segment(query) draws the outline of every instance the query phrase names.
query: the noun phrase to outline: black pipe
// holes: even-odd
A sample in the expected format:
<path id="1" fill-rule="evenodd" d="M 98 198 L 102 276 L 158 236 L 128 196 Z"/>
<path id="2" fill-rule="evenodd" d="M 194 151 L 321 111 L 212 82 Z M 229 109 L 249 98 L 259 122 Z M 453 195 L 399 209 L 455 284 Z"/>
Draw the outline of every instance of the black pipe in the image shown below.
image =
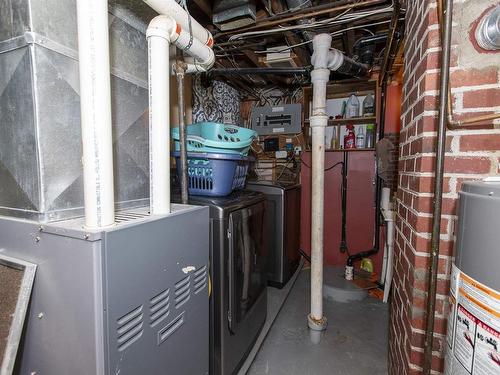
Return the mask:
<path id="1" fill-rule="evenodd" d="M 387 33 L 383 34 L 379 34 L 358 39 L 354 44 L 353 48 L 354 50 L 354 54 L 361 63 L 366 64 L 370 66 L 373 64 L 376 46 L 379 43 L 386 40 L 388 37 Z"/>
<path id="2" fill-rule="evenodd" d="M 368 72 L 368 67 L 365 65 L 353 60 L 346 56 L 344 56 L 342 65 L 336 70 L 336 72 L 358 78 L 361 78 L 366 76 Z"/>
<path id="3" fill-rule="evenodd" d="M 424 347 L 424 357 L 423 374 L 428 375 L 431 373 L 432 365 L 432 351 L 434 331 L 435 310 L 437 283 L 441 218 L 445 153 L 447 116 L 448 86 L 449 82 L 451 33 L 452 25 L 453 0 L 445 0 L 445 4 L 442 10 L 444 22 L 441 29 L 441 41 L 442 47 L 440 77 L 439 107 L 437 137 L 435 167 L 434 197 L 433 206 L 433 217 L 431 237 L 431 246 L 430 263 L 428 275 L 428 296 L 426 314 L 427 319 L 426 324 Z"/>
<path id="4" fill-rule="evenodd" d="M 387 32 L 383 34 L 377 34 L 361 38 L 356 41 L 353 46 L 354 49 L 359 48 L 361 48 L 366 45 L 371 44 L 379 43 L 388 38 Z"/>
<path id="5" fill-rule="evenodd" d="M 346 237 L 346 227 L 347 205 L 347 186 L 348 180 L 347 182 L 348 164 L 348 152 L 344 150 L 343 155 L 342 176 L 341 199 L 342 220 L 341 229 L 341 240 L 339 248 L 340 252 L 343 253 L 348 252 L 347 242 Z"/>
<path id="6" fill-rule="evenodd" d="M 394 60 L 393 52 L 394 46 L 398 44 L 395 40 L 401 37 L 401 34 L 396 32 L 399 23 L 400 7 L 399 0 L 394 3 L 394 12 L 391 21 L 391 29 L 386 53 L 384 57 L 381 82 L 382 88 L 381 92 L 382 94 L 381 106 L 380 123 L 378 131 L 379 135 L 378 140 L 384 138 L 385 122 L 386 98 L 387 86 L 386 74 L 391 62 Z M 369 250 L 350 255 L 347 260 L 347 266 L 353 266 L 354 262 L 361 259 L 378 253 L 380 246 L 380 235 L 381 213 L 380 203 L 381 197 L 382 185 L 383 181 L 378 175 L 378 164 L 377 166 L 376 177 L 374 227 L 375 227 L 374 242 L 373 248 Z"/>
<path id="7" fill-rule="evenodd" d="M 374 226 L 374 244 L 372 249 L 349 255 L 347 262 L 347 266 L 353 266 L 355 261 L 377 254 L 380 248 L 380 236 L 381 214 L 380 201 L 383 181 L 378 174 L 378 162 L 377 164 L 375 194 L 375 203 Z M 381 115 L 379 130 L 379 140 L 384 138 L 385 124 L 386 100 L 387 82 L 384 82 L 382 86 L 381 110 L 380 117 Z"/>
<path id="8" fill-rule="evenodd" d="M 266 74 L 281 75 L 307 75 L 310 73 L 310 69 L 306 68 L 291 68 L 273 67 L 269 68 L 264 67 L 260 68 L 221 68 L 209 70 L 212 75 L 262 75 Z"/>

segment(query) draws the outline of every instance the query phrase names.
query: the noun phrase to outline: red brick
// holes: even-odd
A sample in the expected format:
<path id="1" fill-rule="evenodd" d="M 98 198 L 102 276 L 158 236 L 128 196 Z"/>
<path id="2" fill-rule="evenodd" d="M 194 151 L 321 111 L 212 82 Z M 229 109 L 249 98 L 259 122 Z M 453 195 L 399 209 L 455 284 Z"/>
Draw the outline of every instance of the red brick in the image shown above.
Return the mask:
<path id="1" fill-rule="evenodd" d="M 468 92 L 463 92 L 463 108 L 484 108 L 500 106 L 500 88 L 492 88 L 490 89 L 476 90 Z"/>
<path id="2" fill-rule="evenodd" d="M 478 134 L 476 135 L 462 135 L 460 138 L 460 151 L 500 151 L 500 134 Z"/>
<path id="3" fill-rule="evenodd" d="M 490 172 L 491 164 L 491 160 L 487 158 L 481 157 L 446 157 L 445 164 L 445 171 L 448 173 L 471 173 L 484 174 Z"/>
<path id="4" fill-rule="evenodd" d="M 489 67 L 484 69 L 469 69 L 465 70 L 463 69 L 453 71 L 450 76 L 451 87 L 476 86 L 497 83 L 498 77 L 498 71 L 497 67 Z"/>

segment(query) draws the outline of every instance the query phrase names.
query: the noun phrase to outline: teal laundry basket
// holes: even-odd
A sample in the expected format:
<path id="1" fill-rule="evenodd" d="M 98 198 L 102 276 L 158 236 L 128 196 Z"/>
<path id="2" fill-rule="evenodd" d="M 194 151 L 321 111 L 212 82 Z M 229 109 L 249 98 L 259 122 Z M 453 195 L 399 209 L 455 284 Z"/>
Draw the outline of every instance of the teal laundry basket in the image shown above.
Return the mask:
<path id="1" fill-rule="evenodd" d="M 253 139 L 257 138 L 257 133 L 253 130 L 233 125 L 210 122 L 202 122 L 193 124 L 187 126 L 187 152 L 199 152 L 239 154 L 243 156 L 247 156 Z M 180 151 L 180 142 L 179 127 L 171 129 L 171 135 L 175 142 L 175 151 Z"/>

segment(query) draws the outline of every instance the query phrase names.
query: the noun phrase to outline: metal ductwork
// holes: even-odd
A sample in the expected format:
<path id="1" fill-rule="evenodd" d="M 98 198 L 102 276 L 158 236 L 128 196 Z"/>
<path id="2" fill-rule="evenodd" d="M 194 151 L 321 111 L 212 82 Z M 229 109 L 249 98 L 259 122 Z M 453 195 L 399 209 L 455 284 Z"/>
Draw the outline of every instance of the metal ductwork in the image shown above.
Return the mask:
<path id="1" fill-rule="evenodd" d="M 231 30 L 250 25 L 255 23 L 256 19 L 256 5 L 254 0 L 217 0 L 214 2 L 213 13 L 213 22 L 216 27 L 223 31 Z"/>
<path id="2" fill-rule="evenodd" d="M 23 0 L 10 1 L 0 0 L 0 64 L 3 70 L 0 76 L 0 189 L 0 214 L 47 222 L 83 215 L 83 186 L 82 149 L 80 118 L 80 96 L 76 2 L 72 0 L 47 1 Z M 111 72 L 112 134 L 115 206 L 119 208 L 145 206 L 149 201 L 147 44 L 144 28 L 112 8 L 108 18 Z M 135 0 L 124 0 L 119 3 L 130 10 L 146 24 L 155 14 L 148 6 Z"/>

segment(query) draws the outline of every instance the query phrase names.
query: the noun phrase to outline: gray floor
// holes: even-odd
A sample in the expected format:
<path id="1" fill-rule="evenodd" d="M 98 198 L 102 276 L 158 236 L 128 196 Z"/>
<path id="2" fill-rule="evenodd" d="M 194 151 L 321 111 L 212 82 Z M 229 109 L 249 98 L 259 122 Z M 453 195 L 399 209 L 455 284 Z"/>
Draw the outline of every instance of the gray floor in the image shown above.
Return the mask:
<path id="1" fill-rule="evenodd" d="M 378 375 L 387 374 L 387 349 L 388 307 L 377 299 L 368 298 L 361 302 L 339 303 L 325 300 L 324 310 L 329 322 L 327 330 L 320 334 L 319 338 L 310 336 L 310 331 L 307 327 L 306 318 L 309 311 L 309 270 L 302 270 L 287 299 L 269 332 L 248 372 L 249 375 L 269 374 L 274 375 L 337 375 Z"/>

